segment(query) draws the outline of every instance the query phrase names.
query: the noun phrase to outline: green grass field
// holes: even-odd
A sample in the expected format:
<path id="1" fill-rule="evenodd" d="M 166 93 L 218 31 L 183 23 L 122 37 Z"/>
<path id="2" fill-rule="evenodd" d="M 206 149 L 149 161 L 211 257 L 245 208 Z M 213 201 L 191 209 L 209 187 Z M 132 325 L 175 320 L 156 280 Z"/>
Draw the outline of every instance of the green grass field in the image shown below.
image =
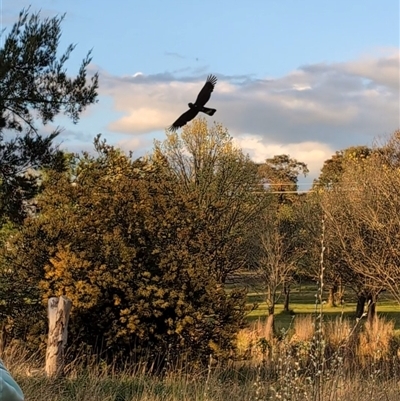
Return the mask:
<path id="1" fill-rule="evenodd" d="M 293 315 L 313 314 L 316 310 L 316 295 L 318 291 L 317 284 L 308 282 L 306 283 L 292 285 L 291 289 L 290 304 L 290 309 L 292 314 L 283 312 L 283 294 L 278 298 L 278 302 L 275 309 L 276 315 L 276 326 L 278 329 L 283 328 L 287 329 L 293 321 Z M 258 305 L 256 309 L 249 313 L 248 318 L 249 322 L 253 322 L 259 320 L 264 320 L 267 316 L 267 305 L 265 301 L 265 291 L 258 283 L 244 278 L 242 283 L 248 288 L 248 305 L 256 304 Z M 400 306 L 388 292 L 383 292 L 378 299 L 377 308 L 378 315 L 394 322 L 396 331 L 400 331 Z M 351 289 L 346 289 L 344 296 L 344 304 L 336 307 L 330 307 L 325 304 L 323 306 L 323 311 L 326 318 L 334 318 L 341 315 L 347 318 L 351 318 L 355 316 L 356 304 L 356 297 L 354 293 Z M 235 282 L 235 286 L 241 286 L 240 279 Z M 324 292 L 324 300 L 326 301 L 328 297 L 328 293 Z"/>

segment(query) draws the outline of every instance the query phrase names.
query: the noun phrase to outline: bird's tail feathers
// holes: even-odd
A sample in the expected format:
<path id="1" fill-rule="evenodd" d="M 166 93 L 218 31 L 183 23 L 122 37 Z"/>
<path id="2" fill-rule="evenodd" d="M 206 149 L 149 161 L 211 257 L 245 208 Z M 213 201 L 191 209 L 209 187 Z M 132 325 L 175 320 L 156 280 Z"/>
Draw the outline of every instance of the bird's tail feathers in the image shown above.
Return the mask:
<path id="1" fill-rule="evenodd" d="M 204 107 L 200 110 L 210 116 L 213 116 L 216 111 L 216 109 Z"/>

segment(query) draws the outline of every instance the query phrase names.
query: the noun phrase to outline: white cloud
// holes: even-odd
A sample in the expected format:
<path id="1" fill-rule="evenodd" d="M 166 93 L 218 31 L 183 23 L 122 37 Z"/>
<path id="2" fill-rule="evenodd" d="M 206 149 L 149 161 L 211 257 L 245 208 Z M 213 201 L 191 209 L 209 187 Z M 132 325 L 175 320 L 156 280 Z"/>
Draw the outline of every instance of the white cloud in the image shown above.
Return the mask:
<path id="1" fill-rule="evenodd" d="M 313 179 L 317 177 L 324 161 L 331 157 L 335 150 L 323 143 L 307 141 L 309 142 L 291 143 L 284 144 L 282 143 L 271 143 L 261 136 L 253 135 L 240 135 L 234 138 L 234 142 L 247 154 L 256 162 L 260 163 L 265 161 L 268 158 L 272 158 L 274 155 L 287 154 L 301 162 L 306 163 L 310 172 L 310 173 L 306 180 L 308 182 L 312 182 Z"/>
<path id="2" fill-rule="evenodd" d="M 146 136 L 130 136 L 116 142 L 115 146 L 127 152 L 132 152 L 134 158 L 137 158 L 143 156 L 150 151 L 153 145 L 153 140 Z"/>
<path id="3" fill-rule="evenodd" d="M 298 91 L 310 90 L 312 89 L 311 86 L 299 84 L 295 84 L 293 85 L 293 89 L 294 89 Z"/>
<path id="4" fill-rule="evenodd" d="M 217 113 L 207 120 L 221 122 L 239 142 L 255 157 L 263 153 L 287 153 L 308 164 L 311 170 L 318 165 L 318 171 L 324 161 L 336 150 L 359 144 L 370 144 L 375 137 L 392 132 L 400 127 L 399 114 L 400 105 L 399 94 L 399 49 L 393 49 L 377 56 L 365 56 L 344 63 L 318 64 L 303 66 L 285 76 L 260 80 L 247 76 L 233 77 L 217 74 L 219 81 L 208 105 L 217 109 Z M 110 123 L 108 129 L 114 133 L 137 134 L 148 134 L 163 131 L 188 108 L 187 103 L 194 101 L 205 80 L 205 75 L 195 78 L 189 77 L 177 78 L 168 73 L 152 75 L 137 74 L 127 77 L 115 77 L 101 71 L 100 93 L 112 99 L 114 110 L 122 116 Z"/>
<path id="5" fill-rule="evenodd" d="M 131 113 L 127 115 L 114 122 L 110 123 L 108 128 L 112 131 L 125 133 L 129 133 L 131 131 L 131 127 L 135 127 L 135 130 L 139 132 L 143 132 L 160 129 L 165 121 L 162 114 L 157 109 L 149 107 L 141 107 L 131 111 Z"/>
<path id="6" fill-rule="evenodd" d="M 400 68 L 400 52 L 397 51 L 385 57 L 379 58 L 373 58 L 367 55 L 358 60 L 348 63 L 340 65 L 343 69 L 343 70 L 356 76 L 360 76 L 370 80 L 374 83 L 383 87 L 387 87 L 394 91 L 399 92 Z"/>

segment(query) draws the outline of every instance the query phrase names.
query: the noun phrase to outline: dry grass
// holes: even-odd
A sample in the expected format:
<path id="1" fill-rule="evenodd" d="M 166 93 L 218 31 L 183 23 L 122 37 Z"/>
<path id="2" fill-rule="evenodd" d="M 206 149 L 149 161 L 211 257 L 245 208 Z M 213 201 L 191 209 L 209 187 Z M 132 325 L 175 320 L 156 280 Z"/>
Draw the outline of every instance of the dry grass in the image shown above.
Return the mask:
<path id="1" fill-rule="evenodd" d="M 312 363 L 315 359 L 312 346 L 308 348 L 310 365 L 306 366 L 299 363 L 299 355 L 294 351 L 296 341 L 307 342 L 313 341 L 313 321 L 308 317 L 297 316 L 293 323 L 293 336 L 288 333 L 282 340 L 271 343 L 266 347 L 264 342 L 265 326 L 260 320 L 252 327 L 242 331 L 238 337 L 238 345 L 246 361 L 231 363 L 218 363 L 200 371 L 177 370 L 165 373 L 163 377 L 150 376 L 139 366 L 126 366 L 123 372 L 117 372 L 113 367 L 102 364 L 93 364 L 84 368 L 81 361 L 76 361 L 68 366 L 66 378 L 58 380 L 50 380 L 45 377 L 42 367 L 44 362 L 36 355 L 30 355 L 19 346 L 9 347 L 2 357 L 21 385 L 28 401 L 162 401 L 220 401 L 224 400 L 237 401 L 285 400 L 298 401 L 338 401 L 349 397 L 353 401 L 397 401 L 400 390 L 399 380 L 392 373 L 398 371 L 399 360 L 393 357 L 386 360 L 387 369 L 379 370 L 353 367 L 351 371 L 342 369 L 340 364 L 328 364 L 323 372 L 314 372 Z M 381 353 L 390 353 L 394 350 L 390 345 L 393 339 L 393 324 L 380 319 L 375 326 L 361 328 L 358 336 L 359 352 L 375 352 L 379 349 Z M 341 345 L 346 342 L 353 330 L 349 321 L 337 319 L 325 323 L 324 335 L 326 343 Z"/>
<path id="2" fill-rule="evenodd" d="M 265 340 L 269 337 L 268 329 L 265 321 L 259 319 L 248 328 L 243 329 L 238 333 L 236 345 L 239 357 L 239 359 L 244 359 L 250 361 L 253 363 L 260 363 L 271 354 L 271 350 L 278 346 L 278 342 L 275 338 L 269 341 Z"/>
<path id="3" fill-rule="evenodd" d="M 294 334 L 292 338 L 292 342 L 306 342 L 311 341 L 314 335 L 315 331 L 315 326 L 312 314 L 308 314 L 306 315 L 299 315 L 295 317 L 294 322 Z"/>
<path id="4" fill-rule="evenodd" d="M 240 358 L 235 361 L 213 364 L 200 371 L 177 369 L 167 372 L 161 377 L 148 374 L 142 365 L 127 365 L 123 371 L 117 371 L 113 366 L 90 362 L 83 357 L 67 366 L 64 379 L 50 380 L 44 376 L 44 360 L 38 355 L 31 355 L 19 345 L 10 345 L 1 356 L 21 386 L 26 396 L 26 401 L 186 401 L 275 401 L 279 400 L 304 401 L 338 401 L 348 398 L 354 401 L 398 401 L 400 392 L 400 362 L 393 323 L 380 318 L 371 326 L 362 321 L 358 324 L 350 319 L 325 319 L 323 326 L 323 343 L 327 353 L 318 353 L 315 333 L 313 314 L 295 315 L 289 329 L 282 338 L 267 342 L 266 323 L 260 320 L 238 333 L 237 344 Z"/>
<path id="5" fill-rule="evenodd" d="M 393 344 L 395 339 L 394 334 L 394 322 L 380 318 L 376 318 L 373 323 L 367 322 L 364 327 L 364 330 L 359 333 L 359 344 L 357 353 L 363 363 L 368 363 L 370 359 L 378 360 L 391 358 L 393 351 L 397 352 L 398 351 L 393 349 Z"/>
<path id="6" fill-rule="evenodd" d="M 349 342 L 352 332 L 354 328 L 354 323 L 347 319 L 343 319 L 340 317 L 335 317 L 335 319 L 329 320 L 325 323 L 324 331 L 327 344 L 328 344 L 333 348 L 337 348 L 348 342 Z"/>

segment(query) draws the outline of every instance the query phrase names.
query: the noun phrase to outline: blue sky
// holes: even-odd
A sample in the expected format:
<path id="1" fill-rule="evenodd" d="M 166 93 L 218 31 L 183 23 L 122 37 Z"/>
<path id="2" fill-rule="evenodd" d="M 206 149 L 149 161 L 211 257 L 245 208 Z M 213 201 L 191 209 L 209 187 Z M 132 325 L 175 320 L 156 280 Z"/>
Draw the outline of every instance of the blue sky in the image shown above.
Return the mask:
<path id="1" fill-rule="evenodd" d="M 335 151 L 353 145 L 371 144 L 374 138 L 386 136 L 400 127 L 399 114 L 400 105 L 399 94 L 400 69 L 399 62 L 399 0 L 148 0 L 116 1 L 72 0 L 2 0 L 2 22 L 5 29 L 11 25 L 22 8 L 31 5 L 32 12 L 41 9 L 44 16 L 67 13 L 62 29 L 61 49 L 72 43 L 78 44 L 68 64 L 70 72 L 75 72 L 87 51 L 93 48 L 93 64 L 91 70 L 100 72 L 100 95 L 98 104 L 87 110 L 76 127 L 61 117 L 57 122 L 66 128 L 62 136 L 63 146 L 74 151 L 91 149 L 93 137 L 101 132 L 108 141 L 140 155 L 152 148 L 153 138 L 163 139 L 164 131 L 187 107 L 187 103 L 194 100 L 209 72 L 218 76 L 218 82 L 208 106 L 217 108 L 217 112 L 209 121 L 217 121 L 226 126 L 239 145 L 258 162 L 277 154 L 287 153 L 308 164 L 311 172 L 305 182 L 310 182 L 318 174 L 323 162 Z"/>

